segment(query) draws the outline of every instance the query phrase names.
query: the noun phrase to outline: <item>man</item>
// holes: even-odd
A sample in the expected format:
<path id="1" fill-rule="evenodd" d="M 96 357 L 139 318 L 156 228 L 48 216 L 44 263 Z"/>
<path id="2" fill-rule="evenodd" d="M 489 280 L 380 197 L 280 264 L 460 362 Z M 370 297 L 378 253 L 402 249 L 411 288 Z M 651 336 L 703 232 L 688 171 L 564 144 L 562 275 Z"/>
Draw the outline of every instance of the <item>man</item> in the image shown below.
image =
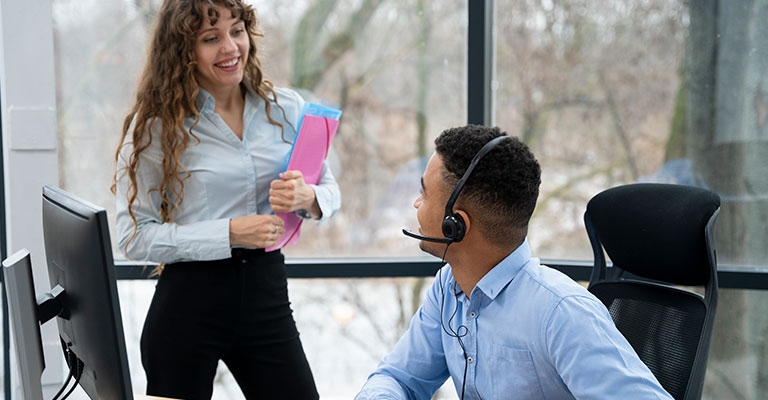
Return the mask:
<path id="1" fill-rule="evenodd" d="M 671 399 L 617 329 L 603 304 L 585 289 L 560 272 L 540 265 L 538 259 L 532 258 L 526 237 L 528 224 L 536 203 L 540 182 L 540 166 L 526 145 L 496 128 L 469 125 L 444 131 L 435 141 L 436 149 L 423 174 L 421 195 L 415 202 L 420 234 L 405 232 L 421 240 L 419 248 L 448 262 L 438 274 L 408 330 L 370 376 L 356 399 L 429 399 L 450 375 L 460 397 L 466 399 Z"/>

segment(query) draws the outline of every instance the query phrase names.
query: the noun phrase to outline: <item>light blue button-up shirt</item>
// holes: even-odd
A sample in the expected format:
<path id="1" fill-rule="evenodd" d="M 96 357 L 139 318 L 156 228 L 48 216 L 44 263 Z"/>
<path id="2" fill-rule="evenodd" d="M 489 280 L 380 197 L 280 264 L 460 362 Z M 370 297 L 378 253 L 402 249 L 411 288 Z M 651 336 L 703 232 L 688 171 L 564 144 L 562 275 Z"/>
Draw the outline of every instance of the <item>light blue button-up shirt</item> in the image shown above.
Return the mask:
<path id="1" fill-rule="evenodd" d="M 277 88 L 278 102 L 285 112 L 285 118 L 273 101 L 271 107 L 271 117 L 284 125 L 284 136 L 290 143 L 283 142 L 280 127 L 270 124 L 267 118 L 263 100 L 249 89 L 246 94 L 243 118 L 243 140 L 239 139 L 219 115 L 214 112 L 214 97 L 201 88 L 196 100 L 201 120 L 191 131 L 200 141 L 191 138 L 189 146 L 181 157 L 181 163 L 190 173 L 189 178 L 184 180 L 183 202 L 172 223 L 161 223 L 160 209 L 161 199 L 159 192 L 151 189 L 159 187 L 162 177 L 162 158 L 159 119 L 151 128 L 153 140 L 150 147 L 141 153 L 137 179 L 138 197 L 132 206 L 138 223 L 136 235 L 132 239 L 134 224 L 128 213 L 126 196 L 129 180 L 124 173 L 118 173 L 116 204 L 117 208 L 116 226 L 119 247 L 130 259 L 163 263 L 182 261 L 223 259 L 231 256 L 229 237 L 229 221 L 240 216 L 273 213 L 268 200 L 270 183 L 283 171 L 290 153 L 304 101 L 295 91 Z M 311 186 L 315 193 L 322 215 L 321 221 L 326 220 L 340 208 L 341 197 L 339 188 L 328 166 L 324 164 L 319 183 Z M 129 143 L 123 147 L 117 164 L 118 171 L 125 166 L 133 146 Z M 190 128 L 195 118 L 189 117 L 184 120 L 185 129 Z"/>
<path id="2" fill-rule="evenodd" d="M 413 318 L 408 330 L 370 376 L 356 399 L 429 399 L 450 375 L 459 395 L 464 377 L 465 359 L 457 338 L 449 336 L 441 326 L 441 305 L 442 301 L 442 324 L 448 332 L 467 333 L 461 338 L 467 353 L 465 399 L 671 399 L 617 329 L 604 305 L 588 291 L 560 272 L 540 265 L 538 259 L 531 257 L 527 240 L 485 275 L 474 288 L 468 300 L 452 276 L 451 266 L 445 266 L 427 293 L 426 299 Z"/>

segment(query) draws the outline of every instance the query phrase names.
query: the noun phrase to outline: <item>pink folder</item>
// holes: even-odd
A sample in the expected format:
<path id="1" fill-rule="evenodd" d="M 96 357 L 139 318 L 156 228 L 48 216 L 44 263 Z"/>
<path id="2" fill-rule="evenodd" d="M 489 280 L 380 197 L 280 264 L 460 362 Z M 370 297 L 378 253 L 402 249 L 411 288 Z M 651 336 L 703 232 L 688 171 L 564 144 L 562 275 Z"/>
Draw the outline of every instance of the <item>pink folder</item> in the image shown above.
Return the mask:
<path id="1" fill-rule="evenodd" d="M 316 184 L 319 180 L 323 168 L 323 164 L 337 130 L 339 121 L 335 119 L 310 115 L 304 115 L 299 132 L 296 138 L 289 162 L 286 170 L 297 170 L 301 171 L 307 184 Z M 274 246 L 268 247 L 265 251 L 272 251 L 294 243 L 299 239 L 301 225 L 303 220 L 294 213 L 277 213 L 284 221 L 285 232 Z"/>

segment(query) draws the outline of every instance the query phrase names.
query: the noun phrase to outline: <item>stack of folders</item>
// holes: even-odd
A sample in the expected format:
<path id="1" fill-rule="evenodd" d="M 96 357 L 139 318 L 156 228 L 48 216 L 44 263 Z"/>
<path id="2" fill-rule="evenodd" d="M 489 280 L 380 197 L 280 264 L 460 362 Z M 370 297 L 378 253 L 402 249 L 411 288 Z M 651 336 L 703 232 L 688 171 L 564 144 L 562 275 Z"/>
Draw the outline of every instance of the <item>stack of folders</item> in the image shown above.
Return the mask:
<path id="1" fill-rule="evenodd" d="M 288 160 L 284 170 L 299 170 L 303 175 L 306 184 L 316 184 L 322 172 L 324 160 L 327 156 L 332 141 L 337 131 L 342 110 L 306 102 L 304 106 L 297 130 L 297 134 Z M 300 235 L 302 219 L 294 213 L 277 213 L 284 221 L 285 232 L 275 245 L 266 249 L 269 252 L 295 243 Z"/>

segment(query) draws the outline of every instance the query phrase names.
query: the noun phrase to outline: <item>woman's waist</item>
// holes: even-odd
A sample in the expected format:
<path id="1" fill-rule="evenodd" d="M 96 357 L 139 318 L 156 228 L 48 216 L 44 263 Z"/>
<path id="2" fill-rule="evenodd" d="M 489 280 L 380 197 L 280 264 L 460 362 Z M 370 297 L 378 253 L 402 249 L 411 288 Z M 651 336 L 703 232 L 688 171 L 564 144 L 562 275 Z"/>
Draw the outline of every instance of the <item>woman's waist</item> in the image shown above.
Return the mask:
<path id="1" fill-rule="evenodd" d="M 279 249 L 269 252 L 262 248 L 253 248 L 235 247 L 231 249 L 229 258 L 213 260 L 190 260 L 171 263 L 165 265 L 165 269 L 179 269 L 206 268 L 223 268 L 228 266 L 237 267 L 253 267 L 266 268 L 270 267 L 279 268 L 284 268 L 284 257 Z"/>
<path id="2" fill-rule="evenodd" d="M 173 222 L 180 225 L 185 225 L 197 223 L 203 221 L 209 221 L 225 219 L 234 219 L 245 216 L 252 215 L 268 215 L 273 214 L 268 198 L 268 188 L 265 195 L 261 198 L 256 194 L 254 194 L 255 198 L 240 193 L 236 196 L 234 195 L 228 199 L 215 199 L 214 196 L 204 196 L 210 201 L 198 201 L 194 195 L 185 193 L 183 203 L 179 206 L 179 210 L 173 217 Z"/>

